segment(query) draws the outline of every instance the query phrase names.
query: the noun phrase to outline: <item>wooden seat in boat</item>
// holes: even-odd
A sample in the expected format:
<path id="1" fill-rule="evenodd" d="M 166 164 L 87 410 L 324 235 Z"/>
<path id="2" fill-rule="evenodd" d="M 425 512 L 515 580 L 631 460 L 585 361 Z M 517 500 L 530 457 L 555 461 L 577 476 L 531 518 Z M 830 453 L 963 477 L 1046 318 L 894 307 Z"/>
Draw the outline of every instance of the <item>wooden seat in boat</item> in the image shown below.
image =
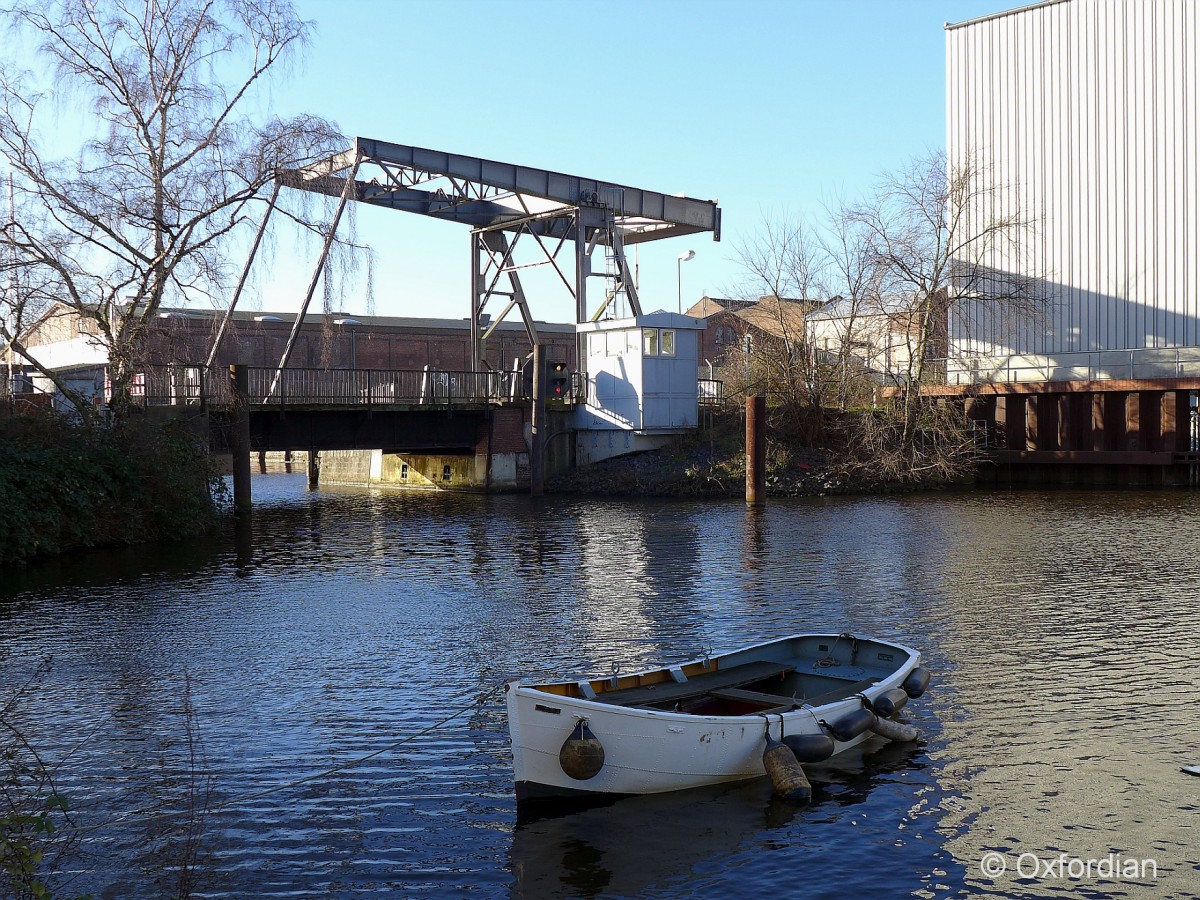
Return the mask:
<path id="1" fill-rule="evenodd" d="M 687 681 L 680 683 L 669 681 L 650 685 L 606 691 L 597 695 L 596 701 L 625 706 L 638 706 L 673 702 L 723 689 L 735 688 L 771 677 L 783 675 L 794 671 L 795 667 L 790 664 L 767 661 L 757 661 L 690 677 Z"/>

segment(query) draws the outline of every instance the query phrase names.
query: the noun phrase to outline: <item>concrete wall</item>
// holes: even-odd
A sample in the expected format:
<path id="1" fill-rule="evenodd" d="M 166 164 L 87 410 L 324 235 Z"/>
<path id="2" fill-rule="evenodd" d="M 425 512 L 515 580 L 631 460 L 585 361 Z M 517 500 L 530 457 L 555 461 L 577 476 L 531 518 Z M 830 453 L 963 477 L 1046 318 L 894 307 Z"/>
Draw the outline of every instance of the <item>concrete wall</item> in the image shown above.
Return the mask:
<path id="1" fill-rule="evenodd" d="M 514 406 L 494 410 L 490 428 L 485 418 L 481 423 L 475 448 L 469 453 L 393 453 L 382 450 L 344 451 L 321 451 L 320 456 L 320 480 L 321 484 L 389 488 L 402 490 L 511 491 L 527 490 L 530 484 L 529 423 L 526 409 Z M 548 419 L 545 465 L 547 475 L 565 471 L 575 464 L 575 447 L 572 440 L 571 413 L 551 410 Z M 489 472 L 489 439 L 491 448 Z"/>

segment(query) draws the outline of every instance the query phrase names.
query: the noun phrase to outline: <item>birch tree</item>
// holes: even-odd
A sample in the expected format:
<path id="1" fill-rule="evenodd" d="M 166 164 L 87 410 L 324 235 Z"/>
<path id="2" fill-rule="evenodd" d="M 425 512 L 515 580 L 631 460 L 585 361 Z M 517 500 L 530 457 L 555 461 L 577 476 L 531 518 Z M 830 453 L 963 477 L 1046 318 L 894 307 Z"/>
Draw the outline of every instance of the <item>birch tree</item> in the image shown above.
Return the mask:
<path id="1" fill-rule="evenodd" d="M 249 113 L 261 87 L 304 47 L 312 31 L 287 0 L 54 0 L 16 3 L 4 11 L 14 39 L 36 46 L 36 60 L 44 66 L 41 82 L 8 64 L 0 68 L 0 154 L 14 178 L 14 216 L 0 211 L 0 263 L 10 269 L 1 338 L 63 389 L 54 372 L 45 370 L 20 341 L 20 328 L 50 303 L 59 303 L 94 324 L 109 357 L 115 416 L 126 409 L 139 342 L 162 306 L 220 296 L 234 269 L 233 257 L 244 244 L 240 235 L 261 216 L 265 190 L 279 169 L 295 168 L 345 145 L 332 123 L 314 116 L 257 119 Z"/>

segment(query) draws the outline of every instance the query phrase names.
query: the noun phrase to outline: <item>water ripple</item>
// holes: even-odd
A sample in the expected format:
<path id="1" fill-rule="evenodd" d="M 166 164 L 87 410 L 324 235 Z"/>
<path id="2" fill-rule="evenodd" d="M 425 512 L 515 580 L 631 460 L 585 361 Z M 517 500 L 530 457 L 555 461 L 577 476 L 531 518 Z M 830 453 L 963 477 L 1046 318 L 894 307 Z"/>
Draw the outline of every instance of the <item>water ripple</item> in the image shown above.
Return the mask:
<path id="1" fill-rule="evenodd" d="M 54 764 L 87 832 L 69 889 L 102 897 L 169 893 L 188 804 L 184 685 L 189 684 L 212 795 L 198 870 L 201 894 L 212 897 L 475 893 L 521 897 L 683 897 L 772 893 L 782 896 L 1052 897 L 1195 896 L 1200 865 L 1190 836 L 1198 807 L 1177 767 L 1193 760 L 1196 622 L 1200 522 L 1194 494 L 1074 492 L 798 500 L 749 513 L 741 504 L 303 492 L 303 476 L 256 477 L 253 549 L 247 554 L 221 538 L 189 546 L 94 552 L 5 575 L 0 587 L 0 689 L 5 697 L 51 655 L 53 668 L 33 681 L 13 720 Z M 812 769 L 814 803 L 800 809 L 773 799 L 763 781 L 642 799 L 530 822 L 516 822 L 504 716 L 497 697 L 472 707 L 469 700 L 509 677 L 584 674 L 628 669 L 809 629 L 879 634 L 919 646 L 938 675 L 933 691 L 904 711 L 925 737 L 918 747 L 873 746 Z M 1160 873 L 1152 885 L 982 876 L 979 862 L 987 852 L 1156 857 Z M 304 780 L 407 738 L 397 749 L 330 776 Z M 468 713 L 440 729 L 435 724 L 467 706 Z"/>

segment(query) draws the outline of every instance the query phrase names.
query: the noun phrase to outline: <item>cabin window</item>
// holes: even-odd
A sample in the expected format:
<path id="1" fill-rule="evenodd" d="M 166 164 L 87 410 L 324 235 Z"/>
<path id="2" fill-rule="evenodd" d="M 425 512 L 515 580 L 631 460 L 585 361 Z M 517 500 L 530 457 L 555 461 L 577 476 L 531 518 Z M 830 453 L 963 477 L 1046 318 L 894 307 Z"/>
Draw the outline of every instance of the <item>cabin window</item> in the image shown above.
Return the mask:
<path id="1" fill-rule="evenodd" d="M 662 356 L 675 356 L 675 331 L 672 329 L 663 329 L 660 333 L 660 351 Z"/>
<path id="2" fill-rule="evenodd" d="M 659 333 L 657 329 L 643 329 L 643 356 L 659 356 Z"/>

